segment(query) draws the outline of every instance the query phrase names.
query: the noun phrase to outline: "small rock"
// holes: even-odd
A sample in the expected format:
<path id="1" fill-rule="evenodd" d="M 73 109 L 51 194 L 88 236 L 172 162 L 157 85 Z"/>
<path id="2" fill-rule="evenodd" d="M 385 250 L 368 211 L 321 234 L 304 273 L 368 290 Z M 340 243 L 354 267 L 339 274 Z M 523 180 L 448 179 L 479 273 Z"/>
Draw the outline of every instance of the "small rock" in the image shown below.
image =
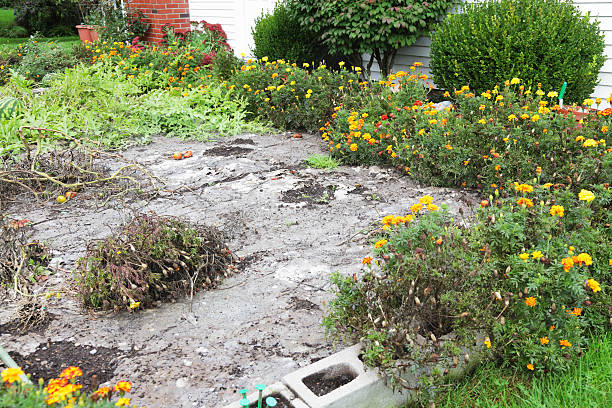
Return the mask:
<path id="1" fill-rule="evenodd" d="M 208 349 L 203 347 L 199 347 L 196 351 L 200 354 L 203 355 L 207 354 L 209 351 Z"/>
<path id="2" fill-rule="evenodd" d="M 184 365 L 187 367 L 193 366 L 192 365 L 192 361 L 186 360 L 187 359 L 183 360 Z"/>
<path id="3" fill-rule="evenodd" d="M 93 349 L 88 352 L 92 355 L 96 354 L 97 353 L 97 349 Z"/>
<path id="4" fill-rule="evenodd" d="M 176 380 L 175 384 L 177 388 L 184 388 L 188 385 L 188 381 L 187 379 L 183 377 L 184 378 L 178 378 L 180 379 Z"/>
<path id="5" fill-rule="evenodd" d="M 417 334 L 416 337 L 416 342 L 419 346 L 423 346 L 426 342 L 426 339 L 422 336 L 419 334 Z"/>

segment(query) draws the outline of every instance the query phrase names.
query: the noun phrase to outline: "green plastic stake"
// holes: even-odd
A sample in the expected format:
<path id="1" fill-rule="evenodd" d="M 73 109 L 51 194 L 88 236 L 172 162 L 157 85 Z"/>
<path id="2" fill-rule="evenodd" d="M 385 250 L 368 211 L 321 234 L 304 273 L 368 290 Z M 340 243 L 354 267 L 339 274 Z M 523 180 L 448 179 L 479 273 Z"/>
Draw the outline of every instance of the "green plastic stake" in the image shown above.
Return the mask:
<path id="1" fill-rule="evenodd" d="M 559 100 L 563 100 L 564 95 L 566 91 L 567 86 L 567 82 L 564 82 L 562 86 L 561 91 L 559 93 Z"/>
<path id="2" fill-rule="evenodd" d="M 256 384 L 256 388 L 259 392 L 258 397 L 258 408 L 262 408 L 262 391 L 267 387 L 263 384 L 258 384 L 257 386 Z"/>
<path id="3" fill-rule="evenodd" d="M 277 402 L 275 398 L 271 397 L 267 397 L 265 401 L 267 406 L 271 408 L 276 406 L 277 404 Z"/>
<path id="4" fill-rule="evenodd" d="M 249 407 L 249 400 L 245 398 L 244 398 L 240 400 L 240 403 L 241 407 Z"/>

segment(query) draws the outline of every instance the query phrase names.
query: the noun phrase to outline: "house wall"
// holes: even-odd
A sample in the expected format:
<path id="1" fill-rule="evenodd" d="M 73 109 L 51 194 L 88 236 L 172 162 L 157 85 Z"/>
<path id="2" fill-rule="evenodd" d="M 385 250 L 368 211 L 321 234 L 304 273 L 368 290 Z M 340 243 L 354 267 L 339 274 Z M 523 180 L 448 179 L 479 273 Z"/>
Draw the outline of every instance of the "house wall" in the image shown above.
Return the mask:
<path id="1" fill-rule="evenodd" d="M 612 0 L 574 0 L 574 4 L 585 14 L 590 13 L 592 19 L 598 19 L 600 23 L 600 28 L 605 36 L 605 42 L 606 46 L 603 53 L 608 57 L 599 74 L 599 85 L 596 87 L 592 96 L 594 98 L 599 97 L 603 99 L 609 97 L 612 92 Z M 427 35 L 419 39 L 413 46 L 401 49 L 398 53 L 394 68 L 395 71 L 408 69 L 409 66 L 415 62 L 423 62 L 423 72 L 430 75 L 430 48 L 431 40 Z M 376 76 L 380 75 L 378 68 L 375 64 L 371 70 Z M 600 108 L 610 107 L 606 104 L 605 106 L 600 105 Z M 452 13 L 456 12 L 458 8 L 453 8 Z M 472 3 L 477 0 L 471 0 Z"/>
<path id="2" fill-rule="evenodd" d="M 146 17 L 146 21 L 152 25 L 147 35 L 146 40 L 156 42 L 162 41 L 163 35 L 161 28 L 166 24 L 171 24 L 182 31 L 190 28 L 189 0 L 133 0 L 125 2 L 126 7 L 136 9 L 144 13 Z"/>
<path id="3" fill-rule="evenodd" d="M 261 15 L 264 11 L 268 12 L 274 9 L 275 0 L 189 0 L 189 11 L 192 21 L 199 21 L 204 20 L 210 23 L 216 23 L 221 24 L 228 36 L 228 41 L 237 56 L 243 53 L 247 55 L 251 54 L 251 49 L 253 45 L 252 40 L 251 30 L 254 25 L 255 19 Z"/>

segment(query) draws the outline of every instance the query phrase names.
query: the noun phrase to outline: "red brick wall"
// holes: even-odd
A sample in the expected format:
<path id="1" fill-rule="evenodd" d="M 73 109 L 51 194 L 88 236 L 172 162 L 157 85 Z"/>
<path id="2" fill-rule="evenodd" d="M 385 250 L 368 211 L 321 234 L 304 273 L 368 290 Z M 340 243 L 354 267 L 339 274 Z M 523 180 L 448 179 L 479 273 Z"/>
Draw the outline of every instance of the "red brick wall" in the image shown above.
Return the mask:
<path id="1" fill-rule="evenodd" d="M 161 28 L 166 24 L 170 24 L 181 30 L 185 30 L 190 28 L 189 8 L 189 0 L 133 0 L 125 2 L 126 7 L 141 11 L 147 17 L 146 21 L 151 24 L 145 40 L 155 42 L 161 42 L 163 35 Z"/>

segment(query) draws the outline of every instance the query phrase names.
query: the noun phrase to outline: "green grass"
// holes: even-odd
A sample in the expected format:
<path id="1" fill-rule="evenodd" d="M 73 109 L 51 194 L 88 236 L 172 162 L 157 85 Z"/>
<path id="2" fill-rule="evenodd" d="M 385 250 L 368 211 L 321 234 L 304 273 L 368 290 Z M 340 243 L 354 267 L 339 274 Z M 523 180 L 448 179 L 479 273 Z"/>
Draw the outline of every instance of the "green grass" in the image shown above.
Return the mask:
<path id="1" fill-rule="evenodd" d="M 38 40 L 42 43 L 51 43 L 55 44 L 65 49 L 70 49 L 81 41 L 78 36 L 67 36 L 65 37 L 59 37 L 41 38 Z M 29 38 L 12 38 L 0 37 L 0 53 L 4 48 L 4 50 L 13 49 L 17 48 L 20 44 L 23 44 L 29 40 Z"/>
<path id="2" fill-rule="evenodd" d="M 435 403 L 437 408 L 465 408 L 469 407 L 496 408 L 587 408 L 611 406 L 612 396 L 612 332 L 593 339 L 589 349 L 568 372 L 554 376 L 550 375 L 534 379 L 530 384 L 531 376 L 527 373 L 515 373 L 502 370 L 489 362 L 477 369 L 473 375 L 454 387 Z"/>
<path id="3" fill-rule="evenodd" d="M 12 9 L 0 9 L 0 26 L 8 26 L 14 23 L 15 19 L 14 13 Z"/>
<path id="4" fill-rule="evenodd" d="M 309 166 L 313 168 L 324 169 L 332 169 L 337 167 L 340 163 L 338 160 L 328 155 L 313 154 L 307 158 L 306 162 Z"/>

